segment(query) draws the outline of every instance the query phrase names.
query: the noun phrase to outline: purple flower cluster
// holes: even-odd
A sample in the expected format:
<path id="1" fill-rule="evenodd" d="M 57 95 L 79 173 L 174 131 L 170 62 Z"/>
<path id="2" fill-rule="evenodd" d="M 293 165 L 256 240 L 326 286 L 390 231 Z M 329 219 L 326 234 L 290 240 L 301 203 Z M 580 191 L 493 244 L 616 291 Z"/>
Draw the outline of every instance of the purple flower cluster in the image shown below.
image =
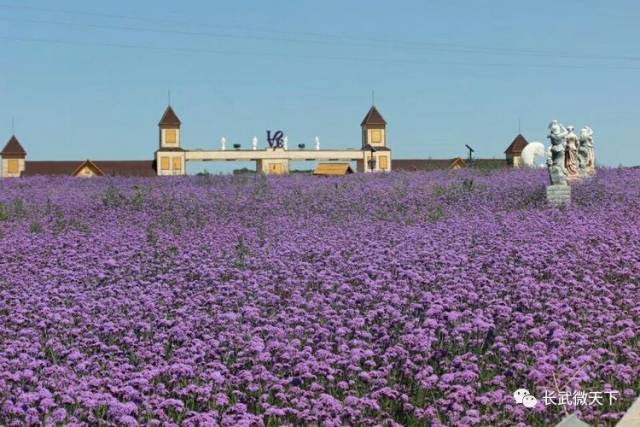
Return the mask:
<path id="1" fill-rule="evenodd" d="M 640 170 L 600 170 L 596 177 L 573 188 L 574 205 L 566 210 L 545 207 L 544 189 L 547 179 L 543 171 L 513 170 L 490 174 L 471 171 L 353 175 L 345 178 L 213 176 L 157 179 L 89 179 L 41 177 L 0 181 L 0 425 L 247 425 L 318 424 L 322 425 L 541 426 L 556 423 L 569 411 L 579 410 L 584 421 L 612 426 L 640 391 Z M 612 404 L 576 408 L 539 405 L 530 409 L 516 403 L 511 394 L 521 387 L 540 397 L 544 390 L 619 390 L 619 399 Z"/>

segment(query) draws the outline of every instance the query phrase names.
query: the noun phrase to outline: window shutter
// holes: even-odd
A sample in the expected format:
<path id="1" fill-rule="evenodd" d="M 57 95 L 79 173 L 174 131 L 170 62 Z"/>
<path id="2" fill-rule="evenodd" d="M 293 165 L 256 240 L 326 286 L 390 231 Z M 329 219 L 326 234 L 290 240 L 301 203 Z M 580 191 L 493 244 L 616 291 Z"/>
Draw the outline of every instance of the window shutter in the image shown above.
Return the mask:
<path id="1" fill-rule="evenodd" d="M 379 159 L 379 168 L 382 169 L 386 170 L 388 167 L 388 158 L 385 154 L 385 156 L 380 156 Z"/>
<path id="2" fill-rule="evenodd" d="M 382 142 L 382 138 L 381 131 L 377 129 L 375 129 L 371 131 L 371 137 L 372 143 L 380 143 Z"/>
<path id="3" fill-rule="evenodd" d="M 165 130 L 165 143 L 168 144 L 176 144 L 177 142 L 177 131 L 174 129 L 169 129 Z"/>
<path id="4" fill-rule="evenodd" d="M 8 173 L 14 174 L 18 173 L 18 160 L 16 159 L 9 159 L 8 162 Z"/>
<path id="5" fill-rule="evenodd" d="M 170 166 L 169 159 L 170 161 L 169 157 L 162 157 L 160 158 L 161 164 L 161 170 L 169 170 Z"/>

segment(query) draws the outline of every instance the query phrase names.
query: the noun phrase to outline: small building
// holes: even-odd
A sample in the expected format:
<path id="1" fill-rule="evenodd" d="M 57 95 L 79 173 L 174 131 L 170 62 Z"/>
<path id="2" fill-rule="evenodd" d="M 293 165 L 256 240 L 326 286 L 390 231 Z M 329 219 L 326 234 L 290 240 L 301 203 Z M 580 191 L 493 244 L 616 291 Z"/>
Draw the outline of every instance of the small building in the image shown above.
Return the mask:
<path id="1" fill-rule="evenodd" d="M 521 154 L 524 148 L 528 145 L 528 141 L 524 137 L 523 135 L 519 133 L 505 151 L 506 159 L 509 166 L 515 167 L 519 167 L 522 165 Z"/>
<path id="2" fill-rule="evenodd" d="M 26 152 L 14 134 L 11 137 L 0 153 L 2 160 L 2 177 L 20 177 L 25 169 L 26 157 Z"/>
<path id="3" fill-rule="evenodd" d="M 362 135 L 362 145 L 361 149 L 364 154 L 364 158 L 356 163 L 358 172 L 367 172 L 380 171 L 387 172 L 391 171 L 391 151 L 387 143 L 386 127 L 387 123 L 376 107 L 373 104 L 367 113 L 361 123 Z"/>
<path id="4" fill-rule="evenodd" d="M 349 163 L 319 163 L 313 171 L 313 175 L 320 176 L 342 176 L 354 173 Z"/>
<path id="5" fill-rule="evenodd" d="M 157 176 L 176 175 L 184 175 L 186 163 L 185 149 L 181 148 L 181 137 L 180 132 L 181 124 L 180 120 L 170 105 L 165 108 L 165 110 L 158 125 L 159 129 L 159 149 L 155 151 L 155 156 L 157 167 Z"/>

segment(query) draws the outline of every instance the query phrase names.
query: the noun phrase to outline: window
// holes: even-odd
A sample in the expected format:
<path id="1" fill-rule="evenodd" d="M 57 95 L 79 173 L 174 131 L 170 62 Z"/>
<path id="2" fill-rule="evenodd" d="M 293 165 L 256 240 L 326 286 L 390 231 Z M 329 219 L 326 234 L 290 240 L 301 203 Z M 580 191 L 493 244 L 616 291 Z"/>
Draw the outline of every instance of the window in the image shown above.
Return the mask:
<path id="1" fill-rule="evenodd" d="M 168 157 L 161 157 L 160 160 L 161 166 L 161 170 L 166 171 L 170 169 L 170 158 Z"/>
<path id="2" fill-rule="evenodd" d="M 383 170 L 389 169 L 388 168 L 388 158 L 385 154 L 385 156 L 379 156 L 378 160 L 379 162 L 379 168 Z"/>
<path id="3" fill-rule="evenodd" d="M 371 130 L 371 142 L 375 144 L 378 144 L 382 142 L 382 131 L 378 129 L 373 129 L 375 130 Z"/>
<path id="4" fill-rule="evenodd" d="M 18 174 L 19 164 L 17 159 L 9 159 L 8 162 L 8 173 L 13 174 Z"/>
<path id="5" fill-rule="evenodd" d="M 168 144 L 176 144 L 177 142 L 177 130 L 173 129 L 169 129 L 165 130 L 165 143 Z"/>
<path id="6" fill-rule="evenodd" d="M 177 157 L 175 157 L 172 159 L 173 165 L 173 170 L 176 171 L 181 171 L 181 166 L 182 166 L 181 162 L 181 158 Z"/>

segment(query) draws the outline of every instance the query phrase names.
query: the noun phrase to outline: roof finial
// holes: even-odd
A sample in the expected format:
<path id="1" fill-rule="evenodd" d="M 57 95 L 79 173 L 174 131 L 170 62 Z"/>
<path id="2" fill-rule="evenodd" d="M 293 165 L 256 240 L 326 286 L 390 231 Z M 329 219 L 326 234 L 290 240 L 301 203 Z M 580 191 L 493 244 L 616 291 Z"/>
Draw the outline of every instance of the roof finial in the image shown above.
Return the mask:
<path id="1" fill-rule="evenodd" d="M 12 135 L 15 136 L 15 119 L 16 118 L 12 117 L 11 122 Z"/>
<path id="2" fill-rule="evenodd" d="M 372 99 L 372 106 L 375 106 L 375 90 L 372 89 L 371 93 Z"/>
<path id="3" fill-rule="evenodd" d="M 171 106 L 171 91 L 172 90 L 168 89 L 168 106 Z"/>
<path id="4" fill-rule="evenodd" d="M 518 121 L 518 133 L 521 134 L 521 120 L 519 116 Z"/>

